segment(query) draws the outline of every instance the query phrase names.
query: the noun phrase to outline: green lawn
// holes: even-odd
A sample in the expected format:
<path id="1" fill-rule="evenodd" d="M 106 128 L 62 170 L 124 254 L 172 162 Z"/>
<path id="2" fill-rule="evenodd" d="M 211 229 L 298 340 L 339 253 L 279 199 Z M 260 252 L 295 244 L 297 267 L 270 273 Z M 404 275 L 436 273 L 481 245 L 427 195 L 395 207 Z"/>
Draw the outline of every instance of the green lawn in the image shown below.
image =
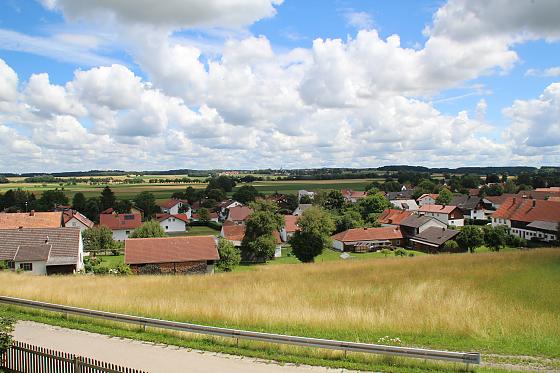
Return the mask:
<path id="1" fill-rule="evenodd" d="M 117 256 L 111 255 L 98 255 L 97 257 L 101 259 L 102 260 L 101 265 L 102 265 L 109 268 L 114 268 L 118 265 L 122 263 L 124 263 L 124 255 L 115 255 Z"/>
<path id="2" fill-rule="evenodd" d="M 189 227 L 187 232 L 181 235 L 190 236 L 197 236 L 212 235 L 216 235 L 216 236 L 220 234 L 220 231 L 206 226 L 191 226 L 193 227 Z"/>

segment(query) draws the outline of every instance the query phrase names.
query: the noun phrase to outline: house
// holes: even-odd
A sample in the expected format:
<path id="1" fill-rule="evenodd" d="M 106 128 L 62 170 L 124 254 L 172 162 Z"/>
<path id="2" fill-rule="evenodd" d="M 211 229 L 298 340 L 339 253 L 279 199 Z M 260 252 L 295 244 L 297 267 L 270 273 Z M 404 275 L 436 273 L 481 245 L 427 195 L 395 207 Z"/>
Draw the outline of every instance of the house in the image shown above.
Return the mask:
<path id="1" fill-rule="evenodd" d="M 554 197 L 560 197 L 560 192 L 556 192 L 556 189 L 552 188 L 537 188 L 540 190 L 526 191 L 521 191 L 516 194 L 503 194 L 499 196 L 487 196 L 483 198 L 483 203 L 490 205 L 495 209 L 499 209 L 502 204 L 509 198 L 526 199 L 549 200 Z M 543 191 L 543 189 L 551 189 L 547 191 Z"/>
<path id="2" fill-rule="evenodd" d="M 227 200 L 222 202 L 218 205 L 218 214 L 221 219 L 224 220 L 226 219 L 230 208 L 242 206 L 244 205 L 240 202 L 230 199 Z"/>
<path id="3" fill-rule="evenodd" d="M 299 204 L 292 214 L 292 215 L 297 216 L 301 216 L 308 208 L 312 207 L 312 204 Z"/>
<path id="4" fill-rule="evenodd" d="M 136 238 L 125 240 L 125 263 L 129 265 L 134 274 L 151 274 L 155 273 L 168 274 L 196 274 L 213 273 L 215 262 L 219 260 L 218 250 L 216 237 L 212 236 L 184 236 L 180 237 L 148 238 Z"/>
<path id="5" fill-rule="evenodd" d="M 186 214 L 189 219 L 190 219 L 192 213 L 190 207 L 186 201 L 179 199 L 173 198 L 162 202 L 159 205 L 162 212 L 167 214 L 176 215 L 183 211 L 183 207 L 185 209 L 184 213 Z"/>
<path id="6" fill-rule="evenodd" d="M 560 202 L 522 198 L 516 197 L 510 197 L 505 201 L 495 213 L 491 216 L 492 226 L 505 225 L 509 227 L 511 233 L 525 239 L 549 242 L 557 240 L 558 228 L 560 221 Z"/>
<path id="7" fill-rule="evenodd" d="M 417 200 L 419 206 L 421 206 L 431 204 L 436 204 L 436 201 L 439 196 L 439 194 L 422 194 Z"/>
<path id="8" fill-rule="evenodd" d="M 295 232 L 299 230 L 299 227 L 297 223 L 299 219 L 299 216 L 291 215 L 284 215 L 284 225 L 281 230 L 280 232 L 280 236 L 283 242 L 287 242 L 294 234 Z"/>
<path id="9" fill-rule="evenodd" d="M 446 224 L 432 217 L 414 214 L 402 220 L 399 225 L 401 231 L 406 239 L 408 239 L 421 233 L 425 230 L 431 227 L 446 228 L 447 226 Z"/>
<path id="10" fill-rule="evenodd" d="M 244 224 L 245 221 L 248 217 L 253 211 L 252 209 L 246 206 L 237 206 L 229 209 L 229 211 L 228 216 L 226 220 L 232 222 L 236 224 Z"/>
<path id="11" fill-rule="evenodd" d="M 417 211 L 419 208 L 415 200 L 413 199 L 399 199 L 395 200 L 390 200 L 390 203 L 395 207 L 403 210 L 412 211 Z"/>
<path id="12" fill-rule="evenodd" d="M 402 233 L 398 227 L 383 227 L 379 228 L 356 228 L 347 230 L 336 234 L 332 236 L 333 244 L 333 248 L 336 250 L 346 252 L 366 252 L 374 250 L 380 247 L 393 246 L 400 246 L 403 242 L 403 237 Z"/>
<path id="13" fill-rule="evenodd" d="M 100 222 L 99 224 L 107 227 L 112 230 L 113 235 L 113 239 L 117 241 L 123 241 L 127 239 L 134 229 L 140 227 L 142 223 L 140 214 L 123 214 L 114 213 L 110 214 L 100 214 Z"/>
<path id="14" fill-rule="evenodd" d="M 56 228 L 34 228 L 4 229 L 0 230 L 0 261 L 6 261 L 9 268 L 38 275 L 63 274 L 71 274 L 83 269 L 83 243 L 80 229 L 72 227 Z"/>
<path id="15" fill-rule="evenodd" d="M 448 225 L 460 226 L 464 226 L 464 218 L 462 213 L 458 207 L 451 205 L 425 205 L 420 207 L 417 214 L 433 217 Z"/>
<path id="16" fill-rule="evenodd" d="M 448 241 L 453 239 L 460 233 L 459 231 L 445 228 L 435 227 L 429 227 L 410 239 L 411 246 L 414 250 L 432 253 L 445 251 L 444 244 Z"/>
<path id="17" fill-rule="evenodd" d="M 378 223 L 382 226 L 400 226 L 401 221 L 405 219 L 413 214 L 411 211 L 391 209 L 386 209 L 379 215 L 377 219 Z"/>
<path id="18" fill-rule="evenodd" d="M 186 214 L 176 214 L 174 215 L 166 213 L 156 214 L 156 219 L 159 223 L 162 228 L 166 233 L 171 232 L 185 232 L 188 224 L 189 220 Z"/>
<path id="19" fill-rule="evenodd" d="M 244 237 L 246 228 L 245 225 L 235 224 L 228 222 L 223 225 L 220 234 L 220 236 L 226 239 L 232 243 L 235 247 L 240 247 Z M 273 234 L 276 242 L 275 257 L 281 257 L 281 244 L 282 242 L 279 231 L 274 231 Z"/>
<path id="20" fill-rule="evenodd" d="M 389 192 L 384 196 L 390 201 L 402 199 L 406 199 L 408 200 L 413 199 L 413 195 L 414 191 L 412 190 L 401 190 L 403 191 L 393 192 Z"/>
<path id="21" fill-rule="evenodd" d="M 130 213 L 135 214 L 140 214 L 142 220 L 144 217 L 144 210 L 138 207 L 134 206 L 133 205 L 130 209 Z"/>
<path id="22" fill-rule="evenodd" d="M 209 215 L 210 221 L 217 222 L 219 222 L 220 219 L 218 213 L 216 212 L 209 212 Z M 200 221 L 200 217 L 199 213 L 192 213 L 191 217 L 191 221 L 195 222 Z"/>
<path id="23" fill-rule="evenodd" d="M 298 193 L 298 201 L 299 201 L 305 196 L 309 197 L 310 199 L 314 199 L 315 193 L 316 192 L 304 190 L 299 190 Z"/>
<path id="24" fill-rule="evenodd" d="M 342 189 L 341 192 L 347 203 L 355 203 L 359 200 L 366 197 L 367 193 L 363 191 L 354 191 L 350 189 Z"/>
<path id="25" fill-rule="evenodd" d="M 58 228 L 63 226 L 62 212 L 37 212 L 33 211 L 26 213 L 0 213 L 0 229 L 36 228 Z"/>
<path id="26" fill-rule="evenodd" d="M 75 210 L 69 209 L 63 211 L 63 223 L 65 227 L 76 227 L 80 228 L 81 233 L 86 229 L 94 227 L 94 223 L 82 214 Z"/>
<path id="27" fill-rule="evenodd" d="M 481 197 L 473 196 L 462 195 L 458 195 L 453 197 L 450 204 L 458 207 L 461 211 L 465 219 L 469 219 L 486 220 L 490 217 L 488 214 L 494 211 L 487 210 L 485 206 Z"/>

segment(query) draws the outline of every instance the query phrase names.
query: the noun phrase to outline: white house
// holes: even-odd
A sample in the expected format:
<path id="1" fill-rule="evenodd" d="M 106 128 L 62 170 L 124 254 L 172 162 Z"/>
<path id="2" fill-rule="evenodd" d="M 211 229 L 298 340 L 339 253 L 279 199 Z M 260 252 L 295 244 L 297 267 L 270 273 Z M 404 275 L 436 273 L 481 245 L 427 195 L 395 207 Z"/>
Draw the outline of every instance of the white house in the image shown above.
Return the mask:
<path id="1" fill-rule="evenodd" d="M 63 221 L 65 227 L 75 227 L 79 228 L 82 233 L 86 229 L 94 227 L 94 223 L 78 211 L 72 210 L 64 210 L 63 213 Z"/>
<path id="2" fill-rule="evenodd" d="M 61 228 L 28 228 L 0 230 L 0 260 L 6 261 L 10 269 L 37 275 L 60 274 L 72 274 L 83 269 L 83 243 L 80 229 L 67 227 Z"/>
<path id="3" fill-rule="evenodd" d="M 224 221 L 227 217 L 229 212 L 229 209 L 236 207 L 243 206 L 243 204 L 237 201 L 230 199 L 227 200 L 222 202 L 218 205 L 219 218 Z"/>
<path id="4" fill-rule="evenodd" d="M 299 204 L 292 214 L 292 215 L 297 216 L 301 216 L 305 210 L 306 210 L 311 207 L 312 207 L 312 204 Z"/>
<path id="5" fill-rule="evenodd" d="M 411 199 L 406 199 L 400 200 L 391 200 L 390 203 L 395 207 L 403 210 L 410 211 L 417 211 L 419 208 L 415 200 Z"/>
<path id="6" fill-rule="evenodd" d="M 114 213 L 110 214 L 100 214 L 100 225 L 103 225 L 107 227 L 112 231 L 113 235 L 113 239 L 117 241 L 123 241 L 127 239 L 134 229 L 140 227 L 142 223 L 140 214 L 121 214 Z"/>
<path id="7" fill-rule="evenodd" d="M 175 199 L 170 199 L 163 202 L 159 204 L 160 207 L 163 213 L 173 215 L 179 214 L 181 209 L 185 208 L 184 214 L 190 219 L 192 212 L 190 207 L 186 201 L 173 198 Z"/>
<path id="8" fill-rule="evenodd" d="M 157 214 L 156 219 L 159 223 L 162 228 L 166 232 L 185 232 L 187 227 L 188 222 L 189 220 L 186 214 L 178 214 L 174 215 L 168 214 Z"/>
<path id="9" fill-rule="evenodd" d="M 422 194 L 417 200 L 419 206 L 427 205 L 431 205 L 436 204 L 436 201 L 439 195 L 437 194 Z"/>
<path id="10" fill-rule="evenodd" d="M 299 225 L 298 227 L 297 223 L 299 219 L 299 216 L 291 215 L 284 215 L 284 225 L 280 231 L 280 236 L 283 242 L 287 242 L 294 234 L 298 229 L 299 231 Z"/>
<path id="11" fill-rule="evenodd" d="M 459 227 L 464 226 L 464 218 L 462 213 L 457 206 L 447 205 L 425 205 L 420 207 L 417 214 L 423 215 L 434 218 L 446 224 L 447 225 L 451 225 Z"/>

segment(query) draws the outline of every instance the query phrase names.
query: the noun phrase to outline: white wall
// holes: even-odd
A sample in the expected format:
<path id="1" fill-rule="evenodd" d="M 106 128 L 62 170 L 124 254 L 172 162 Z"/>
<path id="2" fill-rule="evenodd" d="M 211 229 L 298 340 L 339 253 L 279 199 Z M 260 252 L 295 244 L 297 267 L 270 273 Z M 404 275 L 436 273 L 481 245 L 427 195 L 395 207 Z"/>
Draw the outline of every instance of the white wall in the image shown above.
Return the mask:
<path id="1" fill-rule="evenodd" d="M 15 270 L 19 269 L 21 263 L 32 263 L 32 271 L 24 271 L 21 273 L 26 273 L 36 275 L 45 275 L 47 274 L 46 267 L 46 261 L 22 261 L 24 262 L 15 262 Z"/>
<path id="2" fill-rule="evenodd" d="M 445 228 L 447 227 L 446 224 L 438 220 L 431 220 L 426 223 L 418 228 L 418 233 L 421 233 L 428 228 L 433 227 L 441 228 Z"/>
<path id="3" fill-rule="evenodd" d="M 81 233 L 82 232 L 86 229 L 88 228 L 88 227 L 74 217 L 68 221 L 65 225 L 65 227 L 76 227 L 80 228 Z"/>
<path id="4" fill-rule="evenodd" d="M 335 249 L 339 251 L 343 251 L 344 247 L 344 245 L 342 241 L 335 240 L 334 239 L 332 244 L 334 249 Z"/>
<path id="5" fill-rule="evenodd" d="M 464 219 L 452 219 L 448 221 L 448 225 L 453 225 L 457 227 L 461 227 L 464 226 Z"/>
<path id="6" fill-rule="evenodd" d="M 133 231 L 133 229 L 129 229 L 131 230 L 114 230 L 112 231 L 113 235 L 113 239 L 117 241 L 122 241 L 126 240 Z M 126 233 L 127 231 L 128 233 L 128 234 Z"/>
<path id="7" fill-rule="evenodd" d="M 186 229 L 186 223 L 183 221 L 174 217 L 170 217 L 160 222 L 159 223 L 162 228 L 166 232 L 184 232 Z"/>

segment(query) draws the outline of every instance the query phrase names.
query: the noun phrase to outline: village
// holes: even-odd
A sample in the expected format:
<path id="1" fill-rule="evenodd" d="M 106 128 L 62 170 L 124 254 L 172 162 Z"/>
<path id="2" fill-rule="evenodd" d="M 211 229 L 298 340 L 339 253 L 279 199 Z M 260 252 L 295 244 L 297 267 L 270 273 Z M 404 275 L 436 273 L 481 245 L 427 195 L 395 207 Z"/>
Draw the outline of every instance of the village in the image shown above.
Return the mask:
<path id="1" fill-rule="evenodd" d="M 0 262 L 5 270 L 41 275 L 89 273 L 96 274 L 207 274 L 234 270 L 239 264 L 263 263 L 280 261 L 287 256 L 296 257 L 299 262 L 312 262 L 325 251 L 343 260 L 350 260 L 368 253 L 396 256 L 472 252 L 482 247 L 488 250 L 549 246 L 557 242 L 560 223 L 560 187 L 546 187 L 496 195 L 486 190 L 506 187 L 506 182 L 481 183 L 478 187 L 451 191 L 452 186 L 421 181 L 416 185 L 389 180 L 382 184 L 374 182 L 363 191 L 347 189 L 335 190 L 300 190 L 295 194 L 259 194 L 251 184 L 245 184 L 228 197 L 235 183 L 230 174 L 211 178 L 205 190 L 188 187 L 185 192 L 175 193 L 172 198 L 155 203 L 147 191 L 136 201 L 117 201 L 108 185 L 102 192 L 103 210 L 94 215 L 79 210 L 87 205 L 80 194 L 75 195 L 71 204 L 53 203 L 52 211 L 18 211 L 8 207 L 0 216 Z M 114 266 L 100 265 L 101 260 L 112 255 L 116 257 Z"/>

